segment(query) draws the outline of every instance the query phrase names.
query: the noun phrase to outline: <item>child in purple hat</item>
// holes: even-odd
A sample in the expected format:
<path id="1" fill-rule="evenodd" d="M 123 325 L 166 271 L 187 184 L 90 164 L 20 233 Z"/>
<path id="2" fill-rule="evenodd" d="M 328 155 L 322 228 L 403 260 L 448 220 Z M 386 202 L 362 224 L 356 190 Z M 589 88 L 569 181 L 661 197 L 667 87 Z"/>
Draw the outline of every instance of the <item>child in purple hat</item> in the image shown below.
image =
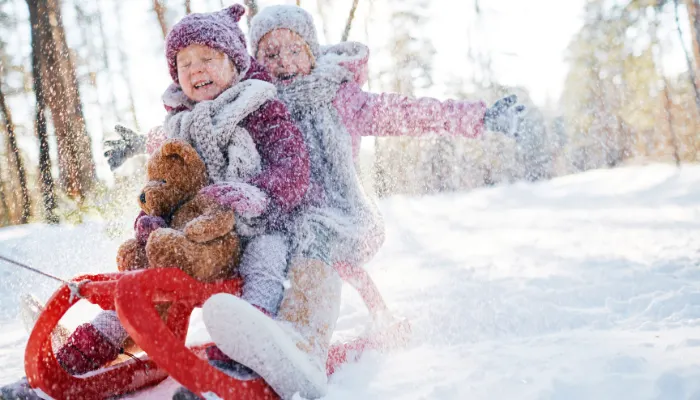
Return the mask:
<path id="1" fill-rule="evenodd" d="M 239 270 L 244 281 L 242 298 L 268 316 L 275 316 L 282 297 L 288 259 L 288 237 L 282 232 L 284 217 L 306 201 L 310 177 L 308 152 L 301 134 L 283 103 L 277 99 L 277 92 L 268 74 L 247 52 L 245 38 L 237 23 L 246 10 L 237 4 L 217 12 L 189 14 L 176 24 L 166 38 L 166 59 L 173 82 L 162 97 L 168 113 L 162 129 L 151 130 L 143 145 L 151 154 L 165 138 L 178 138 L 188 141 L 205 161 L 212 184 L 202 190 L 237 213 L 236 229 L 245 246 Z M 113 311 L 103 311 L 91 322 L 79 326 L 57 352 L 58 362 L 72 374 L 82 374 L 104 366 L 117 358 L 128 335 Z M 154 230 L 166 224 L 164 220 L 141 213 L 135 224 L 138 237 L 146 238 Z M 221 369 L 241 368 L 213 347 L 207 352 L 212 363 Z M 24 380 L 13 387 L 3 388 L 3 396 L 32 392 Z"/>
<path id="2" fill-rule="evenodd" d="M 237 212 L 237 233 L 247 240 L 240 267 L 244 282 L 242 298 L 269 315 L 275 315 L 283 292 L 282 284 L 287 263 L 287 240 L 278 230 L 280 216 L 290 212 L 300 205 L 309 185 L 309 160 L 303 138 L 284 105 L 276 98 L 277 92 L 268 75 L 260 73 L 260 67 L 247 53 L 246 40 L 237 23 L 246 10 L 238 4 L 217 12 L 189 14 L 175 25 L 166 37 L 166 57 L 173 82 L 162 97 L 168 114 L 162 127 L 166 137 L 183 139 L 192 144 L 205 162 L 212 185 L 203 190 Z M 151 136 L 148 147 L 154 148 L 160 138 Z"/>
<path id="3" fill-rule="evenodd" d="M 245 245 L 239 270 L 244 282 L 242 298 L 270 317 L 275 315 L 282 297 L 288 253 L 288 238 L 281 232 L 282 216 L 296 209 L 305 199 L 310 177 L 308 155 L 301 133 L 293 122 L 284 104 L 276 98 L 276 89 L 270 78 L 247 52 L 245 38 L 237 23 L 246 10 L 237 4 L 218 12 L 189 14 L 177 23 L 166 37 L 165 55 L 173 82 L 162 96 L 167 113 L 162 129 L 151 130 L 146 141 L 146 148 L 151 154 L 165 138 L 180 138 L 192 144 L 205 162 L 212 185 L 201 190 L 236 211 L 237 220 L 236 228 Z M 141 214 L 136 221 L 137 236 L 146 237 L 165 223 L 159 218 Z M 113 341 L 122 341 L 127 333 L 123 333 Z"/>

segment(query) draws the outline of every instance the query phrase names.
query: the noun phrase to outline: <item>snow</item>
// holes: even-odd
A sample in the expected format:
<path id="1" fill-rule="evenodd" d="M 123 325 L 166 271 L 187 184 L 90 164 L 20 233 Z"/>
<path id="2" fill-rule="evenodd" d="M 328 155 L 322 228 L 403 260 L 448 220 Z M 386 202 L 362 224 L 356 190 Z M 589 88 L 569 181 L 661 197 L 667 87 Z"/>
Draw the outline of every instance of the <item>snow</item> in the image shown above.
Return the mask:
<path id="1" fill-rule="evenodd" d="M 700 243 L 700 166 L 685 166 L 680 171 L 666 164 L 591 171 L 536 184 L 520 184 L 418 198 L 396 196 L 379 202 L 387 223 L 387 241 L 368 269 L 393 311 L 411 320 L 415 336 L 407 349 L 386 354 L 368 353 L 357 363 L 344 366 L 332 377 L 326 399 L 466 399 L 700 399 L 700 276 L 698 250 Z M 107 238 L 98 222 L 74 228 L 50 228 L 38 225 L 0 229 L 0 253 L 66 278 L 80 272 L 111 271 L 118 241 Z M 2 263 L 0 270 L 3 292 L 0 296 L 0 385 L 21 377 L 23 349 L 27 336 L 16 314 L 18 294 L 29 291 L 46 300 L 57 284 Z M 365 328 L 367 313 L 357 295 L 346 289 L 336 336 L 352 336 Z M 147 393 L 154 398 L 166 396 L 175 385 L 171 381 Z M 75 325 L 88 315 L 85 311 L 68 320 Z"/>

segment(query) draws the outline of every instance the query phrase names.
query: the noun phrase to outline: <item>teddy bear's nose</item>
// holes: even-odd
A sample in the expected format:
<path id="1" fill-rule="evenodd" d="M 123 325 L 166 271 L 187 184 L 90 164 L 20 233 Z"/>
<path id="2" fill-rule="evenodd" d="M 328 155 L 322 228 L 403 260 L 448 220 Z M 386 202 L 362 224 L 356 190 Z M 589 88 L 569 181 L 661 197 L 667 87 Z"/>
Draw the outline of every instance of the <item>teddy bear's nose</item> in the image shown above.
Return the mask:
<path id="1" fill-rule="evenodd" d="M 140 202 L 143 204 L 147 203 L 146 202 L 146 196 L 145 192 L 142 192 L 139 197 Z"/>

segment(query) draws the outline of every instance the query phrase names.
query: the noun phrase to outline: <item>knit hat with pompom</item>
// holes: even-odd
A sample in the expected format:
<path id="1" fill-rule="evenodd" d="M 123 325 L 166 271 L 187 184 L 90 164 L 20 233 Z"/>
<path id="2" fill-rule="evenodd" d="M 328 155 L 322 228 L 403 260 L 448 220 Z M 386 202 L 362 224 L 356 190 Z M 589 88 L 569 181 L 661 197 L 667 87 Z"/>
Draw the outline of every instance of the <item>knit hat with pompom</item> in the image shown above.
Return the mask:
<path id="1" fill-rule="evenodd" d="M 239 3 L 217 12 L 207 13 L 193 13 L 186 16 L 173 26 L 166 38 L 165 51 L 170 74 L 175 83 L 179 83 L 178 78 L 176 57 L 179 51 L 193 44 L 203 45 L 224 53 L 229 57 L 237 69 L 239 76 L 244 76 L 250 66 L 250 58 L 248 54 L 244 35 L 238 24 L 241 17 L 245 12 L 245 8 Z"/>

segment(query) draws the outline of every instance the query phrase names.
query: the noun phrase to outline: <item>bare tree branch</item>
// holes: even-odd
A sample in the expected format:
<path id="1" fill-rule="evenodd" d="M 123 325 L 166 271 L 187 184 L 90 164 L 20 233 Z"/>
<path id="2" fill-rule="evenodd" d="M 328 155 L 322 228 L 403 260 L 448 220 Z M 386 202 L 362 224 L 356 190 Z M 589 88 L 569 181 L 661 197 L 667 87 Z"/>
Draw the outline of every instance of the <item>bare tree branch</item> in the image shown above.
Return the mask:
<path id="1" fill-rule="evenodd" d="M 673 126 L 673 118 L 671 109 L 672 107 L 672 103 L 668 87 L 668 81 L 664 76 L 663 80 L 664 90 L 664 100 L 665 118 L 668 124 L 671 140 L 671 144 L 673 148 L 673 153 L 674 159 L 676 166 L 680 167 L 681 160 L 680 159 L 678 139 L 675 130 Z"/>
<path id="2" fill-rule="evenodd" d="M 164 39 L 167 35 L 168 31 L 167 21 L 165 16 L 166 8 L 164 4 L 163 5 L 163 0 L 153 0 L 153 10 L 155 11 L 162 33 Z"/>
<path id="3" fill-rule="evenodd" d="M 18 177 L 21 195 L 21 208 L 22 210 L 19 222 L 21 224 L 27 223 L 31 212 L 31 204 L 27 187 L 25 171 L 20 151 L 19 150 L 15 133 L 15 129 L 10 110 L 6 102 L 5 96 L 0 88 L 0 111 L 5 121 L 5 126 L 7 137 L 9 154 L 8 155 L 10 165 L 14 168 Z"/>
<path id="4" fill-rule="evenodd" d="M 674 0 L 674 10 L 676 26 L 681 43 L 685 56 L 688 69 L 689 77 L 694 91 L 696 107 L 697 107 L 699 114 L 700 112 L 700 92 L 697 85 L 695 69 L 691 56 L 683 41 L 683 37 L 680 23 L 679 12 L 679 0 Z"/>
<path id="5" fill-rule="evenodd" d="M 256 0 L 244 0 L 244 5 L 248 8 L 247 19 L 248 26 L 250 26 L 251 20 L 257 13 L 258 11 L 258 6 Z"/>
<path id="6" fill-rule="evenodd" d="M 87 131 L 72 52 L 68 45 L 61 15 L 60 0 L 26 0 L 29 10 L 32 34 L 36 34 L 39 55 L 41 59 L 41 75 L 46 104 L 50 109 L 58 147 L 59 180 L 63 188 L 70 197 L 82 201 L 95 185 L 95 168 L 91 146 L 91 139 Z"/>
<path id="7" fill-rule="evenodd" d="M 349 14 L 341 40 L 343 42 L 347 41 L 355 14 L 356 10 L 358 6 L 359 0 L 353 0 L 352 6 Z"/>
<path id="8" fill-rule="evenodd" d="M 43 90 L 41 57 L 40 53 L 41 49 L 41 42 L 38 29 L 32 29 L 31 42 L 32 76 L 35 98 L 35 127 L 39 143 L 39 163 L 40 181 L 44 212 L 44 215 L 48 223 L 56 224 L 60 221 L 55 212 L 56 206 L 54 183 L 51 170 L 51 163 L 47 131 L 47 123 L 45 115 L 46 103 Z M 39 21 L 32 21 L 32 24 L 37 23 Z"/>

